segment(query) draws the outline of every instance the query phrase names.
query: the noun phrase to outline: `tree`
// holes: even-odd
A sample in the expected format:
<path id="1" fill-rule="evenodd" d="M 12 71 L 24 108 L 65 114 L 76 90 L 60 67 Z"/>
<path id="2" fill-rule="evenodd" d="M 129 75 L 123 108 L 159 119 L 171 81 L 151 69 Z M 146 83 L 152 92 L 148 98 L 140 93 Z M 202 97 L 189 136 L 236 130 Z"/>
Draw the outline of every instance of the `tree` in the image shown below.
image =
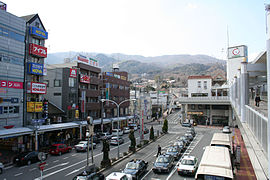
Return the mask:
<path id="1" fill-rule="evenodd" d="M 163 133 L 167 133 L 168 131 L 168 123 L 167 119 L 165 119 L 163 124 L 162 131 Z"/>
<path id="2" fill-rule="evenodd" d="M 151 126 L 150 133 L 150 140 L 154 140 L 154 131 L 153 126 Z"/>
<path id="3" fill-rule="evenodd" d="M 131 142 L 130 147 L 129 145 L 129 150 L 133 152 L 135 152 L 136 148 L 136 139 L 135 138 L 133 129 L 132 129 L 129 134 L 129 138 Z"/>
<path id="4" fill-rule="evenodd" d="M 109 143 L 107 139 L 104 139 L 103 142 L 103 150 L 102 148 L 103 156 L 103 160 L 101 162 L 101 167 L 106 168 L 111 166 L 111 162 L 109 158 L 109 154 L 110 148 Z"/>

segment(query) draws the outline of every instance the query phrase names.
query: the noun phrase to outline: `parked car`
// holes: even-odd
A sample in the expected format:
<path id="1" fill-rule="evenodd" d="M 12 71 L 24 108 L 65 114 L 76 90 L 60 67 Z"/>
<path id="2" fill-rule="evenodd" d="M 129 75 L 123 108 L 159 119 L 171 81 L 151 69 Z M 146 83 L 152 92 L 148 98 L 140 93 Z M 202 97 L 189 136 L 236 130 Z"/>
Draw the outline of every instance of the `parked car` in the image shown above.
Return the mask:
<path id="1" fill-rule="evenodd" d="M 198 159 L 194 156 L 184 156 L 180 163 L 178 164 L 177 171 L 179 175 L 195 175 L 196 172 L 198 168 Z"/>
<path id="2" fill-rule="evenodd" d="M 148 134 L 149 133 L 149 129 L 145 127 L 144 130 L 144 134 Z"/>
<path id="3" fill-rule="evenodd" d="M 110 133 L 106 132 L 100 134 L 101 139 L 111 139 L 112 135 Z"/>
<path id="4" fill-rule="evenodd" d="M 177 160 L 181 157 L 181 153 L 182 149 L 177 145 L 172 145 L 174 146 L 170 146 L 167 150 L 166 154 L 173 156 L 175 160 Z"/>
<path id="5" fill-rule="evenodd" d="M 113 136 L 110 141 L 110 144 L 113 145 L 118 145 L 118 140 L 117 136 Z M 121 137 L 119 137 L 119 144 L 123 144 L 124 143 L 124 139 Z"/>
<path id="6" fill-rule="evenodd" d="M 132 176 L 129 174 L 127 174 L 119 172 L 113 172 L 105 178 L 107 179 L 105 180 L 132 180 Z"/>
<path id="7" fill-rule="evenodd" d="M 4 166 L 1 162 L 0 164 L 0 174 L 4 173 L 3 172 Z"/>
<path id="8" fill-rule="evenodd" d="M 196 134 L 195 131 L 194 131 L 190 129 L 185 132 L 191 134 L 192 134 L 193 138 Z"/>
<path id="9" fill-rule="evenodd" d="M 75 149 L 77 152 L 82 151 L 87 151 L 87 143 L 88 145 L 87 141 L 80 141 L 76 146 L 75 144 Z M 90 140 L 89 149 L 91 149 L 92 147 L 91 141 Z M 96 143 L 93 143 L 93 148 L 94 150 L 96 147 Z"/>
<path id="10" fill-rule="evenodd" d="M 117 136 L 118 134 L 119 131 L 119 136 L 122 136 L 123 135 L 123 131 L 120 129 L 113 129 L 112 132 L 112 136 Z"/>
<path id="11" fill-rule="evenodd" d="M 182 125 L 182 127 L 191 127 L 191 124 L 188 122 L 183 122 Z"/>
<path id="12" fill-rule="evenodd" d="M 185 135 L 190 141 L 190 143 L 193 139 L 193 135 L 189 133 L 185 133 Z"/>
<path id="13" fill-rule="evenodd" d="M 230 127 L 228 126 L 224 126 L 223 130 L 221 131 L 224 133 L 231 133 Z"/>
<path id="14" fill-rule="evenodd" d="M 137 131 L 138 130 L 138 126 L 135 124 L 129 124 L 130 129 L 134 129 L 132 130 Z"/>
<path id="15" fill-rule="evenodd" d="M 184 141 L 187 147 L 190 143 L 190 140 L 186 137 L 185 136 L 181 136 L 179 140 Z"/>
<path id="16" fill-rule="evenodd" d="M 124 173 L 129 174 L 131 175 L 133 179 L 140 179 L 141 176 L 147 171 L 148 163 L 143 160 L 137 159 L 133 160 L 131 160 L 131 161 L 127 163 L 125 169 L 123 171 Z"/>
<path id="17" fill-rule="evenodd" d="M 100 143 L 100 137 L 99 139 L 98 135 L 94 135 L 93 138 L 93 142 L 97 144 Z"/>
<path id="18" fill-rule="evenodd" d="M 60 156 L 64 153 L 70 152 L 72 151 L 72 147 L 65 144 L 53 144 L 49 150 L 49 153 L 53 155 L 60 155 Z"/>
<path id="19" fill-rule="evenodd" d="M 128 127 L 124 127 L 123 133 L 125 134 L 129 134 L 130 132 L 130 128 Z"/>
<path id="20" fill-rule="evenodd" d="M 152 169 L 154 173 L 163 172 L 171 172 L 169 171 L 173 168 L 173 164 L 174 160 L 173 156 L 164 154 L 160 155 L 159 155 L 154 163 L 153 167 Z"/>
<path id="21" fill-rule="evenodd" d="M 180 151 L 183 152 L 186 147 L 185 146 L 185 145 L 184 141 L 180 140 L 179 140 L 175 142 L 174 141 L 174 145 L 179 147 Z"/>
<path id="22" fill-rule="evenodd" d="M 98 172 L 91 172 L 83 171 L 83 172 L 79 174 L 75 177 L 74 176 L 73 180 L 104 180 L 105 178 L 103 174 Z"/>
<path id="23" fill-rule="evenodd" d="M 21 153 L 14 157 L 13 162 L 14 164 L 19 166 L 24 165 L 29 165 L 36 162 L 41 161 L 38 158 L 38 156 L 39 152 L 37 151 L 33 151 L 31 152 L 25 152 Z M 46 153 L 45 154 L 47 159 L 48 154 Z"/>

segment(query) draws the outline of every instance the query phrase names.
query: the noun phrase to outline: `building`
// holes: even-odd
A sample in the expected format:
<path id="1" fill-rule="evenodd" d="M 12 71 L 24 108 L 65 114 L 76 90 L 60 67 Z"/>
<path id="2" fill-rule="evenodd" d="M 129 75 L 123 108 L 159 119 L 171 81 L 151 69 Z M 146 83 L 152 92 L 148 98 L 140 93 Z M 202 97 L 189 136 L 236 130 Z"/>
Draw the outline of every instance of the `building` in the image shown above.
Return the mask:
<path id="1" fill-rule="evenodd" d="M 119 105 L 119 116 L 122 117 L 126 117 L 130 115 L 129 109 L 130 101 L 130 81 L 128 81 L 128 73 L 124 71 L 119 71 L 119 67 L 115 67 L 113 71 L 114 72 L 104 72 L 102 73 L 103 81 L 103 88 L 102 99 L 105 99 L 104 103 L 102 103 L 104 115 L 103 118 L 109 118 L 118 117 L 118 111 L 116 103 L 117 104 Z M 127 126 L 128 122 L 128 118 L 124 118 L 121 122 L 120 124 L 120 128 Z M 112 128 L 117 128 L 118 124 L 117 123 L 113 123 Z M 104 127 L 105 129 L 110 127 Z M 111 100 L 111 102 L 109 101 L 107 100 Z"/>
<path id="2" fill-rule="evenodd" d="M 43 95 L 46 94 L 47 88 L 45 83 L 43 83 L 44 69 L 44 60 L 47 56 L 47 49 L 45 46 L 45 40 L 48 39 L 48 34 L 38 14 L 31 15 L 20 17 L 26 21 L 25 56 L 25 65 L 26 63 L 25 72 L 25 87 L 24 116 L 24 125 L 35 125 L 40 122 L 42 124 L 47 117 L 47 113 L 43 116 L 43 102 L 44 98 Z"/>
<path id="3" fill-rule="evenodd" d="M 210 97 L 211 95 L 212 77 L 210 76 L 189 76 L 188 79 L 188 97 Z"/>

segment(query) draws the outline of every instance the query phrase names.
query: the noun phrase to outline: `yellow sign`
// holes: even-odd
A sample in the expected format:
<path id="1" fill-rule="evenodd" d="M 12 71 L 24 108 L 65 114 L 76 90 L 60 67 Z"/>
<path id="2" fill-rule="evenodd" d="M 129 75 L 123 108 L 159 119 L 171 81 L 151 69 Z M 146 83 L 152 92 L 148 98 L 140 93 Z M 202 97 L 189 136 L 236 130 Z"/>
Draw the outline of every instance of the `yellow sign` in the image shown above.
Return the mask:
<path id="1" fill-rule="evenodd" d="M 43 103 L 41 102 L 35 102 L 35 112 L 42 112 L 43 110 Z"/>
<path id="2" fill-rule="evenodd" d="M 121 76 L 122 81 L 123 80 L 127 80 L 128 79 L 124 76 Z"/>
<path id="3" fill-rule="evenodd" d="M 75 110 L 75 118 L 79 118 L 79 110 Z"/>
<path id="4" fill-rule="evenodd" d="M 189 112 L 186 114 L 191 115 L 203 115 L 203 112 Z"/>
<path id="5" fill-rule="evenodd" d="M 27 112 L 35 112 L 35 102 L 27 102 Z"/>

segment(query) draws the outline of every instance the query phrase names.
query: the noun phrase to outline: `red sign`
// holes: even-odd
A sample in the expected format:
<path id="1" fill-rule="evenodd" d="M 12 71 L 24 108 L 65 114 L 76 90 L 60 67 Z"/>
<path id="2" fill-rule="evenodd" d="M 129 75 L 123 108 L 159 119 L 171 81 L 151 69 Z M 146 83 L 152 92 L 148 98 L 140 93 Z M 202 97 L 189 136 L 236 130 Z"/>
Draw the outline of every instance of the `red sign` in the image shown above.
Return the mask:
<path id="1" fill-rule="evenodd" d="M 77 69 L 70 69 L 70 75 L 68 76 L 75 78 L 77 77 Z"/>
<path id="2" fill-rule="evenodd" d="M 39 164 L 39 167 L 41 171 L 43 171 L 46 164 L 46 162 L 43 162 Z"/>
<path id="3" fill-rule="evenodd" d="M 46 85 L 47 84 L 43 83 L 30 82 L 28 85 L 27 93 L 40 94 L 46 94 Z"/>
<path id="4" fill-rule="evenodd" d="M 46 58 L 47 56 L 47 48 L 45 47 L 34 44 L 31 43 L 29 46 L 29 54 L 35 55 L 37 56 Z"/>
<path id="5" fill-rule="evenodd" d="M 19 89 L 23 89 L 23 82 L 10 81 L 0 80 L 0 87 Z"/>
<path id="6" fill-rule="evenodd" d="M 81 73 L 80 82 L 84 83 L 88 83 L 89 85 L 90 81 L 90 77 L 86 75 L 82 75 Z"/>

